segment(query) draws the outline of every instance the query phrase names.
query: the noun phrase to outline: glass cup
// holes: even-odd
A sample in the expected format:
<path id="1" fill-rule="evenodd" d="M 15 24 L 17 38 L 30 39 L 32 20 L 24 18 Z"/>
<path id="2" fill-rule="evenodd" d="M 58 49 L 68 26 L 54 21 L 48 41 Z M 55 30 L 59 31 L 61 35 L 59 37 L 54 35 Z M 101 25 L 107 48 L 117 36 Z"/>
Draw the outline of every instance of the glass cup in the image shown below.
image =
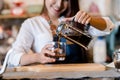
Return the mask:
<path id="1" fill-rule="evenodd" d="M 113 55 L 113 59 L 115 67 L 119 73 L 120 69 L 120 49 L 115 51 L 114 51 Z"/>
<path id="2" fill-rule="evenodd" d="M 56 59 L 56 61 L 64 61 L 65 60 L 66 52 L 66 43 L 64 42 L 51 42 L 49 43 L 53 45 L 53 47 L 51 47 L 48 49 L 55 53 L 55 56 L 51 56 L 51 57 Z"/>

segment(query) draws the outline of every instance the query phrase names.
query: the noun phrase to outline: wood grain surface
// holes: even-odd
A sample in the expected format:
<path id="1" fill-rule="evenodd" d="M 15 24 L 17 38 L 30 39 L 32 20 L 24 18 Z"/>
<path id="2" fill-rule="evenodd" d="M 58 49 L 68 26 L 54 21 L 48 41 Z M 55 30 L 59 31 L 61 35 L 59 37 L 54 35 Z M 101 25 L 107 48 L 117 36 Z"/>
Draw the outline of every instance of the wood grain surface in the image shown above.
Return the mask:
<path id="1" fill-rule="evenodd" d="M 7 69 L 3 75 L 2 74 L 4 80 L 5 79 L 22 79 L 26 78 L 35 79 L 45 79 L 43 78 L 47 79 L 62 78 L 78 78 L 87 76 L 91 76 L 90 77 L 95 75 L 99 76 L 97 75 L 103 74 L 102 76 L 104 75 L 103 73 L 108 71 L 107 69 L 106 71 L 106 66 L 102 65 L 103 64 L 89 63 L 85 63 L 83 64 L 36 64 L 27 66 L 23 66 L 8 68 Z M 110 77 L 111 75 L 108 74 L 109 72 L 107 73 Z"/>
<path id="2" fill-rule="evenodd" d="M 17 67 L 16 66 L 15 71 L 26 71 L 41 72 L 59 72 L 57 71 L 61 72 L 64 71 L 62 72 L 66 71 L 64 72 L 69 71 L 102 71 L 106 70 L 106 67 L 105 66 L 101 64 L 91 63 L 86 63 L 84 64 L 46 64 L 42 65 L 42 64 L 37 65 L 25 66 Z"/>

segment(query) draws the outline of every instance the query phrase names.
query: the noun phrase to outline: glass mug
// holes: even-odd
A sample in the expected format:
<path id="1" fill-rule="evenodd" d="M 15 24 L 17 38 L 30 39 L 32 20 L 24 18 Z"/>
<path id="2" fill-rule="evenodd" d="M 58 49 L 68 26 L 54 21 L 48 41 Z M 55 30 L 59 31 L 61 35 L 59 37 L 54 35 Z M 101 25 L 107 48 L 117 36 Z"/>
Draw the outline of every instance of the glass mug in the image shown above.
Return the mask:
<path id="1" fill-rule="evenodd" d="M 113 59 L 115 67 L 117 70 L 118 71 L 120 71 L 120 49 L 116 50 L 115 50 L 113 54 Z"/>
<path id="2" fill-rule="evenodd" d="M 56 56 L 48 56 L 54 58 L 55 58 L 57 62 L 58 61 L 64 61 L 65 60 L 66 52 L 66 43 L 64 42 L 59 42 L 55 41 L 57 42 L 53 41 L 55 42 L 50 42 L 48 43 L 53 45 L 53 47 L 47 48 L 56 54 L 54 55 Z"/>

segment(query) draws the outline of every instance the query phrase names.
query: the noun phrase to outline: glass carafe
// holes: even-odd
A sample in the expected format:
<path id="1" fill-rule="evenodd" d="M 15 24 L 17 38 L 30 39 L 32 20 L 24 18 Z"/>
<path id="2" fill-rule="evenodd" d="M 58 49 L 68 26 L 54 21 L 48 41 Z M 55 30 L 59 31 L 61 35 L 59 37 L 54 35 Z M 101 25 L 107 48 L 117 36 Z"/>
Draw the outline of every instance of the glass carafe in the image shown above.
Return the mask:
<path id="1" fill-rule="evenodd" d="M 70 22 L 61 22 L 57 29 L 57 34 L 59 37 L 63 37 L 72 42 L 77 44 L 81 46 L 87 50 L 88 48 L 88 46 L 91 40 L 92 40 L 92 36 L 88 33 L 88 31 L 90 24 L 86 25 L 81 24 L 73 21 L 68 21 Z"/>

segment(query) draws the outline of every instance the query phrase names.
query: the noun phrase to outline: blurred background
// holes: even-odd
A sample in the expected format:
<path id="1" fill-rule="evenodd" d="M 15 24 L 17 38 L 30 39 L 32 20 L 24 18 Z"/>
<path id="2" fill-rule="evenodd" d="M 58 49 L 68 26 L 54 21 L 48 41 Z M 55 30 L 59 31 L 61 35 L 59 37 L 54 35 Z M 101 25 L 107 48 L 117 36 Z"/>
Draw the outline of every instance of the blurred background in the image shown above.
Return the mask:
<path id="1" fill-rule="evenodd" d="M 89 62 L 94 62 L 98 63 L 111 62 L 112 60 L 112 55 L 115 50 L 120 48 L 120 27 L 119 29 L 120 23 L 120 5 L 120 0 L 79 0 L 80 10 L 83 10 L 87 12 L 91 15 L 96 16 L 109 17 L 115 25 L 115 27 L 113 31 L 112 31 L 110 35 L 105 36 L 101 36 L 97 37 L 93 46 L 88 50 L 88 54 Z M 3 62 L 4 58 L 4 57 L 14 41 L 15 40 L 22 22 L 26 19 L 30 17 L 31 17 L 35 16 L 40 15 L 41 12 L 43 7 L 43 1 L 45 0 L 0 0 L 0 62 Z"/>

